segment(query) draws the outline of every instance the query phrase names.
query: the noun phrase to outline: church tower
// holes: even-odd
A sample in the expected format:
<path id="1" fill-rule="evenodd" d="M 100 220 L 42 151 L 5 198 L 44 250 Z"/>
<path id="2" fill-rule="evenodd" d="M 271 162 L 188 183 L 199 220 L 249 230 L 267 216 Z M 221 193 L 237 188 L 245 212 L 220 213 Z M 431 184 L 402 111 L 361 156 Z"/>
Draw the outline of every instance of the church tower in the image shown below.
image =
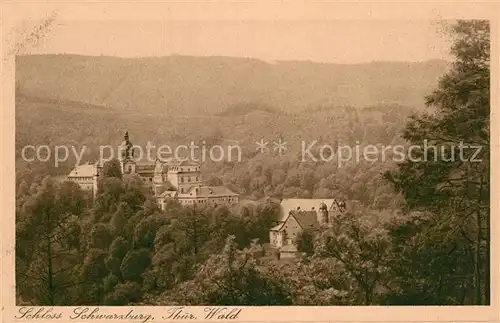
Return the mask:
<path id="1" fill-rule="evenodd" d="M 123 174 L 130 174 L 135 173 L 135 169 L 134 150 L 133 145 L 129 139 L 128 131 L 126 131 L 124 136 L 124 140 L 119 147 L 120 162 L 121 168 Z"/>

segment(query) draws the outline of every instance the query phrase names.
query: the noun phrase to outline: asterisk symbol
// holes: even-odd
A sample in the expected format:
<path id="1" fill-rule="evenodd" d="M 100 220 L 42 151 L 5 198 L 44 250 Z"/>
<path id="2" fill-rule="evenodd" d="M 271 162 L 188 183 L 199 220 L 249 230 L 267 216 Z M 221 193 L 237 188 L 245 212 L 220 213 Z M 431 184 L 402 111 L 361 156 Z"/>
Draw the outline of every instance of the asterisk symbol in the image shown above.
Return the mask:
<path id="1" fill-rule="evenodd" d="M 275 146 L 274 150 L 277 150 L 280 155 L 284 153 L 287 149 L 286 146 L 287 142 L 286 141 L 282 141 L 281 137 L 278 141 L 279 142 L 273 142 L 276 147 Z"/>
<path id="2" fill-rule="evenodd" d="M 256 150 L 260 152 L 260 153 L 264 153 L 268 148 L 267 147 L 268 142 L 264 142 L 263 138 L 262 140 L 261 138 L 260 142 L 255 142 L 255 143 L 257 146 Z"/>

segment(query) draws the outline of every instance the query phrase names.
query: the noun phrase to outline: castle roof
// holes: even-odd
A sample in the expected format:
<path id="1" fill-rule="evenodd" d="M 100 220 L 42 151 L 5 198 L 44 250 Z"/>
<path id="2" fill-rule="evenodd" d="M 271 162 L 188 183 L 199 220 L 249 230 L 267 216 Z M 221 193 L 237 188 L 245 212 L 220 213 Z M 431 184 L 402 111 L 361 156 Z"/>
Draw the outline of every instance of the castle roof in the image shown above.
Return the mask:
<path id="1" fill-rule="evenodd" d="M 283 222 L 278 225 L 270 229 L 270 231 L 280 231 L 284 226 L 285 222 Z"/>
<path id="2" fill-rule="evenodd" d="M 303 230 L 308 229 L 316 229 L 320 227 L 320 225 L 317 218 L 317 211 L 292 211 L 292 213 L 291 213 L 295 218 Z"/>
<path id="3" fill-rule="evenodd" d="M 163 173 L 172 172 L 179 173 L 182 171 L 179 169 L 174 169 L 175 167 L 190 166 L 199 166 L 199 164 L 191 160 L 174 158 L 167 158 L 163 159 L 157 158 L 155 165 L 157 165 L 152 168 L 157 167 L 157 171 L 161 171 Z"/>
<path id="4" fill-rule="evenodd" d="M 333 211 L 338 208 L 336 199 L 298 199 L 292 198 L 290 199 L 282 199 L 280 206 L 280 221 L 284 221 L 287 217 L 290 212 L 298 209 L 304 211 L 319 210 L 322 203 L 326 204 L 328 211 Z"/>
<path id="5" fill-rule="evenodd" d="M 106 162 L 106 161 L 101 158 L 97 160 L 96 160 L 94 164 L 95 166 L 99 167 L 103 167 Z"/>
<path id="6" fill-rule="evenodd" d="M 97 174 L 97 167 L 95 164 L 85 163 L 87 164 L 79 165 L 73 168 L 73 170 L 69 173 L 68 178 L 75 177 L 92 177 Z"/>
<path id="7" fill-rule="evenodd" d="M 290 212 L 288 216 L 276 226 L 270 229 L 270 231 L 281 231 L 284 227 L 285 224 L 291 216 L 294 218 L 302 229 L 303 230 L 308 229 L 312 229 L 314 230 L 319 228 L 320 224 L 317 217 L 317 211 L 305 211 L 295 210 Z"/>

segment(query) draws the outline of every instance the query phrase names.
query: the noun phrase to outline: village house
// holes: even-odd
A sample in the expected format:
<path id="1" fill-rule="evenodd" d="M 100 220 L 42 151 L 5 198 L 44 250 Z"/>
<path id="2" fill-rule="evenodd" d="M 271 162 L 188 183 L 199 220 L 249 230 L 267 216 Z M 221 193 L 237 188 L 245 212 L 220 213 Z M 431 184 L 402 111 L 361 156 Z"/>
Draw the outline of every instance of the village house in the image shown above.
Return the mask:
<path id="1" fill-rule="evenodd" d="M 296 242 L 297 236 L 303 231 L 307 229 L 315 231 L 324 225 L 329 225 L 334 217 L 340 213 L 345 212 L 346 206 L 345 202 L 334 199 L 283 199 L 280 205 L 280 216 L 277 225 L 270 229 L 270 242 L 271 246 L 279 250 L 281 259 L 295 257 L 297 253 Z"/>
<path id="2" fill-rule="evenodd" d="M 208 186 L 202 184 L 202 178 L 199 165 L 191 161 L 182 159 L 173 158 L 151 161 L 141 161 L 136 159 L 134 155 L 134 149 L 127 131 L 119 148 L 120 153 L 119 160 L 122 174 L 135 174 L 139 175 L 145 186 L 149 188 L 155 197 L 159 207 L 164 210 L 168 199 L 176 200 L 183 205 L 206 204 L 214 206 L 218 205 L 239 203 L 239 195 L 223 186 Z M 76 166 L 70 173 L 67 178 L 79 184 L 81 188 L 92 192 L 94 196 L 97 192 L 97 181 L 102 172 L 103 164 L 102 160 L 92 164 L 87 164 Z"/>

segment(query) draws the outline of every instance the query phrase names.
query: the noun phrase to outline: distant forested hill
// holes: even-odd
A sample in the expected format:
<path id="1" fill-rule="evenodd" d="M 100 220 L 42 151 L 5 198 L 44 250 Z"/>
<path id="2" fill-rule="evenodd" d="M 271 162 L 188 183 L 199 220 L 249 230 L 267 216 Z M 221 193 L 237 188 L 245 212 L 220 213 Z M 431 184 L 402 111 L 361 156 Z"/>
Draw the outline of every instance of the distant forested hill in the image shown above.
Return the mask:
<path id="1" fill-rule="evenodd" d="M 16 81 L 18 91 L 41 98 L 69 100 L 119 109 L 143 111 L 158 113 L 174 113 L 186 115 L 223 113 L 235 105 L 250 103 L 288 112 L 305 110 L 323 105 L 346 105 L 362 107 L 378 104 L 398 104 L 418 108 L 423 107 L 423 99 L 435 86 L 438 78 L 446 70 L 447 62 L 437 60 L 419 63 L 387 62 L 347 65 L 292 61 L 270 63 L 254 59 L 219 57 L 200 57 L 178 56 L 138 58 L 95 57 L 71 55 L 32 55 L 16 57 Z"/>
<path id="2" fill-rule="evenodd" d="M 148 141 L 158 146 L 166 144 L 172 147 L 194 141 L 210 145 L 239 142 L 244 157 L 241 163 L 203 163 L 205 173 L 242 194 L 256 196 L 332 196 L 344 191 L 347 197 L 373 203 L 375 199 L 365 193 L 377 190 L 358 185 L 365 182 L 371 188 L 381 188 L 379 176 L 391 163 L 338 168 L 334 165 L 304 165 L 296 162 L 303 141 L 334 145 L 392 144 L 403 141 L 400 136 L 406 118 L 423 107 L 423 97 L 429 94 L 446 67 L 446 62 L 434 61 L 422 63 L 375 63 L 355 65 L 341 65 L 300 62 L 280 62 L 272 64 L 257 60 L 213 57 L 201 58 L 179 56 L 132 59 L 62 55 L 18 56 L 16 70 L 16 167 L 19 172 L 31 164 L 21 160 L 21 148 L 27 145 L 62 145 L 80 147 L 87 146 L 82 162 L 98 159 L 100 145 L 118 146 L 125 130 L 129 131 L 132 142 L 144 148 Z M 260 155 L 255 151 L 255 142 L 261 140 L 272 142 L 279 138 L 287 142 L 287 153 L 280 158 L 272 154 Z M 52 175 L 66 174 L 76 162 L 71 158 L 56 169 L 51 162 L 36 164 Z M 304 173 L 313 172 L 315 186 L 299 184 L 308 181 Z M 269 174 L 276 174 L 274 180 L 263 173 Z"/>

